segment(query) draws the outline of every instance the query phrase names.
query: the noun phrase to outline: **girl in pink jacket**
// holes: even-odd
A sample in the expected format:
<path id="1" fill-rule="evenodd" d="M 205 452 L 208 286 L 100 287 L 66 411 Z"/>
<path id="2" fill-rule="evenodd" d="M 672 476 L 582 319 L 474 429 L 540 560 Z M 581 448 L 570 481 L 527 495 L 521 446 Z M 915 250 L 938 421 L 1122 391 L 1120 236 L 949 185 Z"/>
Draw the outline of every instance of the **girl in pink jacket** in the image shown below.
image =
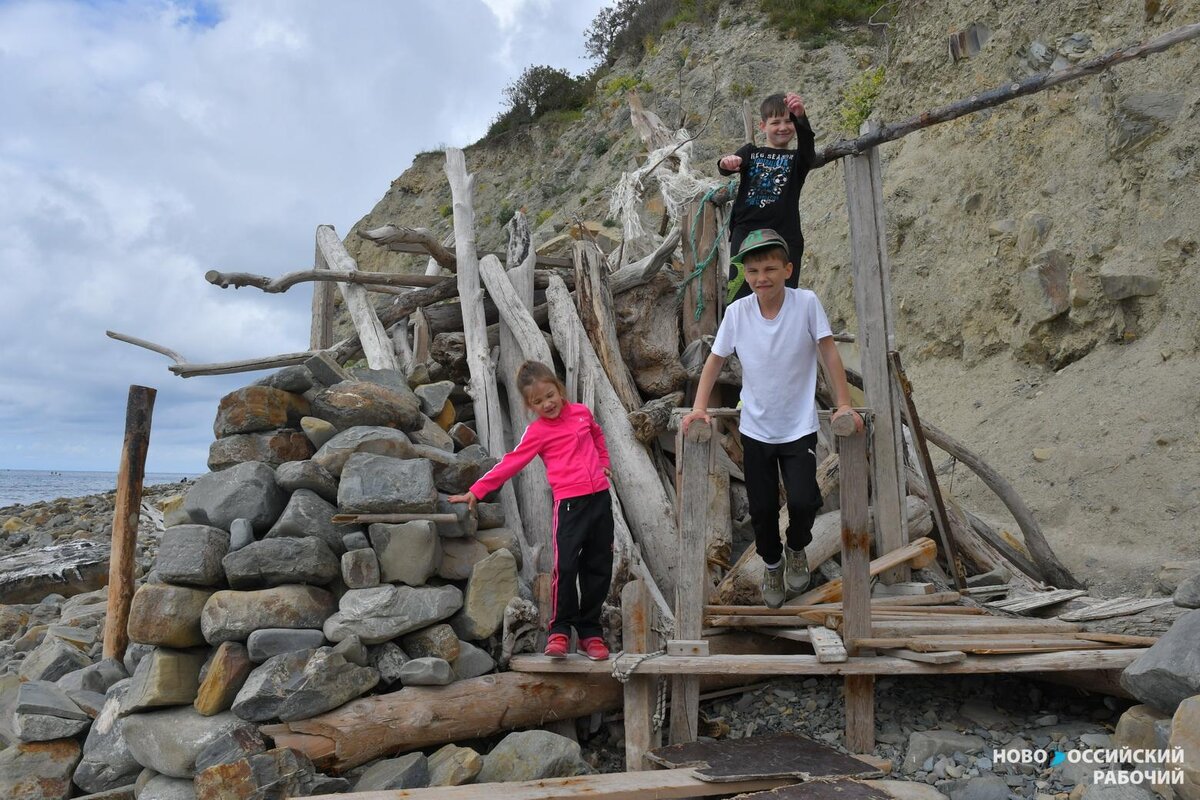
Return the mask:
<path id="1" fill-rule="evenodd" d="M 603 433 L 586 405 L 567 402 L 565 386 L 547 365 L 529 360 L 518 369 L 517 384 L 528 408 L 538 416 L 527 428 L 519 444 L 491 470 L 472 485 L 467 493 L 450 497 L 449 502 L 466 502 L 473 510 L 479 499 L 498 489 L 537 456 L 541 456 L 554 498 L 552 596 L 552 607 L 545 655 L 555 658 L 567 656 L 572 627 L 578 633 L 580 650 L 591 660 L 604 660 L 610 656 L 600 626 L 601 606 L 609 591 L 613 560 L 613 519 L 609 494 L 610 462 Z"/>

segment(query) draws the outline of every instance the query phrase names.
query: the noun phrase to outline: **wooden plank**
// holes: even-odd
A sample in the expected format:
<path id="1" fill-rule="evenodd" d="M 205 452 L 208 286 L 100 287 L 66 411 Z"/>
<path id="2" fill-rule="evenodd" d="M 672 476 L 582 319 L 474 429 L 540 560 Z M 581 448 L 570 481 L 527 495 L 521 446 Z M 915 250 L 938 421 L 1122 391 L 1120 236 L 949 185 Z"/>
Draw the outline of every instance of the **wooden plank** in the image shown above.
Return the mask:
<path id="1" fill-rule="evenodd" d="M 1120 644 L 1124 645 L 1149 647 L 1157 643 L 1158 637 L 1106 633 L 1100 632 L 1077 632 L 1074 637 L 1081 640 Z"/>
<path id="2" fill-rule="evenodd" d="M 711 487 L 710 477 L 715 467 L 714 447 L 715 423 L 711 421 L 708 425 L 694 424 L 681 434 L 682 452 L 677 454 L 677 462 L 682 463 L 682 479 L 676 490 L 679 501 L 678 544 L 679 562 L 675 609 L 675 633 L 678 638 L 693 640 L 701 638 L 707 565 L 706 552 L 707 511 L 709 506 Z M 699 697 L 699 682 L 695 677 L 676 676 L 672 679 L 669 743 L 674 744 L 696 741 L 698 731 Z"/>
<path id="3" fill-rule="evenodd" d="M 874 586 L 872 592 L 872 600 L 885 597 L 924 595 L 936 593 L 936 588 L 932 583 L 924 582 L 901 582 L 893 584 L 880 583 Z"/>
<path id="4" fill-rule="evenodd" d="M 880 157 L 876 148 L 846 159 L 845 174 L 853 272 L 853 286 L 858 327 L 858 342 L 866 403 L 874 412 L 871 472 L 872 502 L 875 518 L 876 553 L 888 553 L 904 546 L 908 541 L 905 507 L 905 471 L 899 405 L 889 373 L 888 351 L 896 349 L 892 320 L 890 283 Z M 886 583 L 908 581 L 908 567 L 902 562 L 885 571 L 881 578 Z"/>
<path id="5" fill-rule="evenodd" d="M 1056 589 L 1049 592 L 1013 597 L 998 601 L 993 601 L 986 604 L 989 608 L 994 608 L 1012 613 L 1022 613 L 1074 599 L 1087 594 L 1087 590 L 1081 589 Z"/>
<path id="6" fill-rule="evenodd" d="M 872 636 L 956 635 L 990 635 L 1010 633 L 1073 633 L 1079 629 L 1077 625 L 1053 620 L 1029 619 L 1011 619 L 991 617 L 966 617 L 958 619 L 932 622 L 922 620 L 890 620 L 872 624 Z"/>
<path id="7" fill-rule="evenodd" d="M 1172 597 L 1163 598 L 1120 598 L 1088 608 L 1059 615 L 1058 619 L 1070 622 L 1085 622 L 1130 615 L 1151 608 L 1172 603 Z"/>
<path id="8" fill-rule="evenodd" d="M 136 543 L 138 532 L 143 484 L 156 389 L 132 384 L 128 389 L 124 437 L 119 466 L 114 504 L 109 570 L 109 583 L 103 641 L 103 654 L 106 659 L 122 659 L 129 642 L 127 624 L 135 588 L 134 577 Z"/>
<path id="9" fill-rule="evenodd" d="M 966 659 L 966 653 L 958 650 L 948 650 L 932 652 L 920 652 L 904 648 L 895 648 L 887 650 L 887 655 L 893 656 L 907 660 L 924 663 L 938 664 L 961 663 Z"/>
<path id="10" fill-rule="evenodd" d="M 922 537 L 910 544 L 886 554 L 870 563 L 870 575 L 873 577 L 902 564 L 911 563 L 914 568 L 921 568 L 933 562 L 936 557 L 936 544 L 927 537 Z M 841 599 L 843 582 L 844 578 L 839 578 L 786 602 L 786 606 L 817 604 Z M 842 482 L 844 496 L 846 478 L 843 471 Z"/>
<path id="11" fill-rule="evenodd" d="M 713 627 L 794 627 L 806 621 L 821 624 L 828 620 L 836 620 L 836 627 L 842 630 L 844 615 L 839 611 L 819 612 L 810 611 L 798 616 L 780 615 L 775 616 L 761 615 L 720 615 L 705 618 L 706 624 Z M 924 621 L 933 624 L 936 620 L 947 619 L 952 621 L 966 617 L 977 617 L 982 615 L 969 613 L 961 614 L 920 614 L 883 612 L 875 610 L 871 616 L 874 623 L 881 621 Z"/>
<path id="12" fill-rule="evenodd" d="M 821 663 L 835 663 L 845 661 L 848 656 L 846 648 L 837 633 L 822 626 L 809 626 L 810 640 L 817 658 Z"/>
<path id="13" fill-rule="evenodd" d="M 845 642 L 845 652 L 854 655 L 870 655 L 870 650 L 861 649 L 857 641 L 872 634 L 870 540 L 868 525 L 869 482 L 867 456 L 867 435 L 865 431 L 836 437 L 840 474 L 841 548 L 844 590 L 843 605 L 844 616 L 842 632 Z M 874 677 L 870 675 L 846 676 L 844 685 L 846 705 L 845 747 L 852 752 L 868 753 L 874 751 Z M 815 649 L 818 643 L 816 629 L 810 629 Z M 886 524 L 886 512 L 877 521 Z M 875 415 L 867 415 L 866 421 L 874 421 Z M 901 517 L 905 517 L 901 498 Z M 880 553 L 892 549 L 880 547 Z M 882 525 L 876 524 L 877 535 Z M 906 536 L 906 530 L 900 528 L 901 534 Z"/>
<path id="14" fill-rule="evenodd" d="M 383 790 L 312 796 L 306 800 L 440 800 L 478 800 L 482 796 L 495 800 L 644 800 L 651 797 L 657 800 L 724 795 L 765 790 L 794 782 L 795 778 L 764 778 L 722 783 L 707 782 L 698 778 L 693 768 L 585 775 L 517 782 L 470 785 L 398 790 Z"/>
<path id="15" fill-rule="evenodd" d="M 639 673 L 658 675 L 667 674 L 814 675 L 893 674 L 983 674 L 990 673 L 1122 669 L 1144 652 L 1145 648 L 1124 649 L 1091 649 L 1072 652 L 986 658 L 968 658 L 961 663 L 941 665 L 921 664 L 887 656 L 851 657 L 840 663 L 821 663 L 812 655 L 711 655 L 707 657 L 683 657 L 651 659 L 638 666 Z M 535 673 L 610 674 L 614 662 L 593 662 L 577 654 L 564 659 L 552 659 L 538 655 L 520 655 L 512 658 L 511 667 L 514 671 Z M 628 664 L 625 656 L 618 656 L 617 665 Z"/>
<path id="16" fill-rule="evenodd" d="M 843 603 L 837 602 L 803 605 L 786 605 L 778 609 L 754 605 L 727 605 L 711 604 L 705 606 L 705 614 L 710 615 L 763 615 L 767 616 L 795 614 L 800 615 L 810 611 L 840 611 Z M 874 597 L 870 599 L 872 609 L 889 609 L 903 607 L 918 607 L 927 606 L 961 608 L 976 608 L 969 606 L 944 606 L 962 598 L 958 592 L 941 592 L 927 595 L 903 595 L 892 597 Z"/>
<path id="17" fill-rule="evenodd" d="M 666 655 L 671 656 L 706 656 L 710 654 L 709 649 L 708 642 L 702 639 L 696 640 L 669 640 L 666 644 Z"/>
<path id="18" fill-rule="evenodd" d="M 645 761 L 645 755 L 660 744 L 660 736 L 656 734 L 653 724 L 656 682 L 654 678 L 634 673 L 624 684 L 624 728 L 626 769 L 634 772 L 650 768 Z M 652 601 L 645 583 L 634 579 L 624 586 L 621 593 L 622 611 L 622 643 L 625 654 L 653 652 L 651 625 Z"/>

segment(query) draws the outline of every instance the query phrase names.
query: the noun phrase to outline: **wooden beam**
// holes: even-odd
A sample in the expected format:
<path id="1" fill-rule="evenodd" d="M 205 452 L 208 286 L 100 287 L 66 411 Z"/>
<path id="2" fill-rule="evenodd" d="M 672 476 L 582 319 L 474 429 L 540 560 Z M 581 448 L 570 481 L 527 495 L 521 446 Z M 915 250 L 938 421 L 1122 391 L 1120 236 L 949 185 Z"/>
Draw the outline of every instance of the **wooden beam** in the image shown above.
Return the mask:
<path id="1" fill-rule="evenodd" d="M 385 247 L 392 252 L 415 254 L 429 254 L 439 261 L 440 265 L 451 271 L 456 271 L 457 258 L 454 249 L 445 247 L 431 234 L 418 240 L 410 236 L 411 233 L 429 232 L 419 228 L 415 229 L 391 225 L 386 225 L 361 234 L 363 238 Z M 571 258 L 536 255 L 536 266 L 554 268 L 570 268 L 572 264 Z M 495 252 L 476 253 L 478 258 L 487 255 L 502 257 L 505 253 Z"/>
<path id="2" fill-rule="evenodd" d="M 134 580 L 135 555 L 144 476 L 156 389 L 131 384 L 128 390 L 124 439 L 120 458 L 114 507 L 109 572 L 109 582 L 103 642 L 103 654 L 106 659 L 122 659 L 129 641 L 127 627 L 130 608 L 135 589 Z"/>
<path id="3" fill-rule="evenodd" d="M 820 663 L 814 655 L 712 655 L 705 657 L 680 657 L 651 659 L 638 666 L 638 673 L 658 675 L 682 674 L 711 675 L 817 675 L 892 674 L 901 675 L 958 674 L 1123 669 L 1144 652 L 1144 648 L 1125 649 L 1094 649 L 1022 656 L 969 657 L 961 663 L 941 665 L 921 664 L 886 656 L 850 657 L 843 663 Z M 523 672 L 574 674 L 608 674 L 613 668 L 612 662 L 592 662 L 581 656 L 571 656 L 565 659 L 550 659 L 543 656 L 522 655 L 513 657 L 511 668 Z M 616 659 L 618 667 L 629 662 L 622 656 Z"/>
<path id="4" fill-rule="evenodd" d="M 400 366 L 385 327 L 378 317 L 365 289 L 359 285 L 347 283 L 337 283 L 339 290 L 343 298 L 346 309 L 360 338 L 361 345 L 369 367 L 373 369 L 386 369 L 400 371 Z M 316 230 L 316 244 L 331 269 L 347 272 L 357 271 L 357 266 L 331 225 L 319 225 Z"/>
<path id="5" fill-rule="evenodd" d="M 637 800 L 721 796 L 767 790 L 796 782 L 794 777 L 752 779 L 724 782 L 705 781 L 697 778 L 692 767 L 642 772 L 597 774 L 516 782 L 400 790 L 386 790 L 314 796 L 307 800 L 457 800 L 477 800 L 484 795 L 491 800 Z"/>
<path id="6" fill-rule="evenodd" d="M 627 771 L 641 771 L 651 768 L 643 759 L 647 753 L 661 744 L 661 732 L 655 730 L 653 723 L 656 696 L 657 682 L 653 677 L 635 674 L 624 683 L 624 712 L 625 762 Z M 648 653 L 654 650 L 651 621 L 653 613 L 652 601 L 645 583 L 634 579 L 624 586 L 621 593 L 622 617 L 622 646 L 626 654 Z"/>
<path id="7" fill-rule="evenodd" d="M 847 654 L 867 657 L 873 653 L 859 646 L 859 640 L 872 633 L 872 607 L 870 593 L 870 535 L 868 531 L 868 472 L 866 432 L 855 432 L 852 427 L 849 433 L 836 435 L 840 474 L 841 549 L 844 587 L 842 636 Z M 874 677 L 870 675 L 852 675 L 845 678 L 845 746 L 851 753 L 869 753 L 874 751 Z M 816 647 L 816 629 L 810 629 Z M 865 419 L 870 422 L 875 416 L 869 414 Z M 877 516 L 876 529 L 878 534 L 880 521 Z"/>
<path id="8" fill-rule="evenodd" d="M 675 636 L 680 639 L 700 639 L 702 635 L 707 566 L 706 551 L 707 512 L 709 507 L 711 488 L 710 478 L 715 468 L 715 421 L 708 424 L 692 424 L 686 432 L 679 431 L 677 443 L 677 463 L 681 465 L 682 479 L 677 489 L 680 507 L 678 516 L 679 566 L 677 574 L 675 614 Z M 699 683 L 695 677 L 675 676 L 671 688 L 670 745 L 695 741 L 698 735 Z"/>
<path id="9" fill-rule="evenodd" d="M 895 648 L 887 651 L 887 655 L 912 661 L 924 663 L 937 664 L 960 663 L 966 659 L 966 654 L 961 651 L 952 650 L 924 653 L 902 648 Z"/>
<path id="10" fill-rule="evenodd" d="M 310 350 L 317 351 L 329 348 L 333 342 L 334 294 L 335 288 L 330 282 L 314 282 L 311 312 L 310 339 Z M 315 247 L 314 264 L 314 273 L 322 274 L 330 270 L 318 243 Z M 210 282 L 214 282 L 211 271 L 204 276 Z"/>
<path id="11" fill-rule="evenodd" d="M 904 510 L 905 474 L 898 398 L 889 375 L 888 351 L 895 349 L 886 230 L 882 188 L 882 170 L 878 151 L 874 149 L 848 159 L 845 165 L 845 181 L 850 232 L 854 298 L 858 324 L 858 343 L 866 403 L 874 412 L 871 471 L 872 507 L 874 515 L 876 553 L 883 554 L 903 546 L 908 540 Z M 908 581 L 908 567 L 899 565 L 879 576 L 887 583 Z"/>
<path id="12" fill-rule="evenodd" d="M 911 563 L 914 568 L 922 568 L 933 562 L 936 557 L 936 544 L 929 538 L 923 537 L 906 546 L 888 553 L 870 562 L 870 575 L 875 576 L 884 571 L 900 565 Z M 841 600 L 843 579 L 840 578 L 829 582 L 793 599 L 786 601 L 785 605 L 808 605 Z"/>
<path id="13" fill-rule="evenodd" d="M 817 658 L 822 663 L 835 663 L 844 661 L 848 658 L 847 650 L 841 637 L 835 632 L 822 626 L 808 626 L 810 640 Z"/>

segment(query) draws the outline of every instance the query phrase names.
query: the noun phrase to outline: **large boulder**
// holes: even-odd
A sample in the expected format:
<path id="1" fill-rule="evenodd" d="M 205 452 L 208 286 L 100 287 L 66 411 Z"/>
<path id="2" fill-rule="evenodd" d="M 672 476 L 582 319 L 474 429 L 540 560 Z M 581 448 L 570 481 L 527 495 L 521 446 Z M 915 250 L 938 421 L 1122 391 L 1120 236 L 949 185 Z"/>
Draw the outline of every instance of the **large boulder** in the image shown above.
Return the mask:
<path id="1" fill-rule="evenodd" d="M 340 610 L 326 621 L 323 630 L 330 641 L 339 642 L 351 635 L 358 635 L 364 644 L 378 644 L 443 620 L 455 613 L 462 605 L 462 593 L 456 586 L 416 587 L 387 585 L 373 588 L 347 591 L 340 600 Z"/>
<path id="2" fill-rule="evenodd" d="M 285 537 L 295 538 L 314 537 L 321 539 L 335 555 L 340 556 L 344 549 L 343 537 L 348 533 L 358 530 L 357 526 L 337 525 L 331 520 L 339 510 L 310 489 L 298 489 L 293 493 L 279 518 L 266 534 L 265 539 Z"/>
<path id="3" fill-rule="evenodd" d="M 83 790 L 94 793 L 105 791 L 132 783 L 143 768 L 130 751 L 125 739 L 119 713 L 128 685 L 127 681 L 115 685 L 109 693 L 102 708 L 89 730 L 83 746 L 82 758 L 74 772 L 73 780 Z"/>
<path id="4" fill-rule="evenodd" d="M 306 719 L 336 708 L 368 691 L 379 682 L 379 673 L 373 668 L 356 665 L 330 647 L 323 647 L 313 651 L 302 651 L 283 654 L 270 659 L 252 673 L 233 704 L 233 712 L 243 719 L 259 722 L 277 718 L 286 721 Z"/>
<path id="5" fill-rule="evenodd" d="M 406 434 L 393 428 L 377 426 L 358 426 L 339 432 L 323 444 L 313 457 L 311 461 L 335 476 L 340 476 L 349 458 L 357 453 L 366 453 L 400 459 L 410 459 L 419 457 L 414 445 Z"/>
<path id="6" fill-rule="evenodd" d="M 1122 672 L 1120 681 L 1122 686 L 1139 700 L 1167 714 L 1172 714 L 1184 699 L 1200 693 L 1200 637 L 1200 610 L 1193 610 L 1179 618 L 1165 634 Z"/>
<path id="7" fill-rule="evenodd" d="M 519 731 L 508 735 L 484 758 L 484 765 L 477 778 L 477 783 L 521 781 L 566 777 L 591 773 L 591 768 L 582 758 L 579 744 L 565 737 L 545 731 Z"/>
<path id="8" fill-rule="evenodd" d="M 228 590 L 216 592 L 205 605 L 201 618 L 201 627 L 206 640 L 213 645 L 226 641 L 245 641 L 253 631 L 262 628 L 320 628 L 337 607 L 332 595 L 325 590 L 310 586 L 286 585 L 258 591 L 246 591 Z"/>
<path id="9" fill-rule="evenodd" d="M 234 589 L 256 589 L 291 584 L 327 585 L 337 577 L 340 571 L 339 560 L 323 539 L 310 536 L 302 538 L 269 538 L 254 542 L 241 549 L 226 556 L 223 565 L 230 587 Z"/>
<path id="10" fill-rule="evenodd" d="M 256 531 L 265 532 L 278 518 L 287 503 L 287 495 L 276 483 L 273 470 L 267 464 L 259 462 L 246 462 L 222 471 L 209 473 L 197 479 L 185 497 L 184 508 L 193 522 L 228 530 L 235 519 L 243 518 L 248 520 Z"/>
<path id="11" fill-rule="evenodd" d="M 437 496 L 431 463 L 426 459 L 403 460 L 358 452 L 349 458 L 343 471 L 339 487 L 338 504 L 342 511 L 348 513 L 432 513 L 436 507 Z"/>
<path id="12" fill-rule="evenodd" d="M 429 765 L 425 755 L 418 752 L 391 759 L 384 759 L 376 762 L 363 773 L 353 787 L 354 792 L 376 791 L 421 788 L 429 786 Z"/>
<path id="13" fill-rule="evenodd" d="M 268 629 L 254 631 L 247 640 L 247 649 L 250 661 L 256 664 L 262 663 L 275 656 L 296 651 L 311 650 L 324 646 L 326 642 L 322 631 L 318 629 Z"/>
<path id="14" fill-rule="evenodd" d="M 188 524 L 167 528 L 162 535 L 155 564 L 155 571 L 161 579 L 167 583 L 205 587 L 214 586 L 223 580 L 221 561 L 229 551 L 230 535 L 227 531 L 207 525 Z"/>
<path id="15" fill-rule="evenodd" d="M 53 683 L 46 681 L 31 681 L 21 684 L 18 689 L 13 720 L 14 731 L 18 739 L 23 742 L 44 741 L 73 737 L 89 726 L 92 720 L 65 692 Z"/>
<path id="16" fill-rule="evenodd" d="M 454 618 L 451 623 L 462 640 L 482 640 L 494 634 L 501 627 L 505 609 L 512 598 L 519 596 L 520 588 L 516 562 L 508 550 L 498 550 L 475 565 L 467 585 L 462 609 Z"/>
<path id="17" fill-rule="evenodd" d="M 1200 695 L 1195 695 L 1181 702 L 1172 719 L 1169 746 L 1171 750 L 1180 752 L 1183 758 L 1168 766 L 1183 771 L 1184 782 L 1173 787 L 1176 795 L 1184 800 L 1200 800 Z"/>
<path id="18" fill-rule="evenodd" d="M 123 718 L 123 730 L 130 752 L 139 764 L 161 774 L 177 778 L 194 778 L 194 767 L 197 756 L 214 741 L 235 729 L 248 724 L 229 712 L 211 716 L 202 716 L 189 706 L 160 711 L 131 715 Z"/>
<path id="19" fill-rule="evenodd" d="M 203 609 L 213 592 L 167 584 L 154 584 L 146 583 L 139 587 L 132 599 L 127 630 L 131 641 L 146 644 L 174 648 L 187 648 L 206 644 L 200 622 Z"/>
<path id="20" fill-rule="evenodd" d="M 346 792 L 350 785 L 346 779 L 326 776 L 318 772 L 306 756 L 292 748 L 277 748 L 235 761 L 210 767 L 197 775 L 194 782 L 196 800 L 232 800 L 236 798 L 258 799 L 304 797 Z"/>
<path id="21" fill-rule="evenodd" d="M 158 648 L 140 660 L 131 680 L 122 708 L 122 713 L 127 714 L 151 708 L 179 705 L 191 705 L 197 697 L 200 673 L 205 661 L 206 652 L 173 650 Z"/>
<path id="22" fill-rule="evenodd" d="M 0 751 L 0 797 L 24 800 L 67 800 L 72 794 L 72 775 L 81 757 L 81 746 L 75 739 L 60 739 L 54 741 L 17 744 Z"/>
<path id="23" fill-rule="evenodd" d="M 214 424 L 214 436 L 219 439 L 226 436 L 272 430 L 287 427 L 297 428 L 301 418 L 309 413 L 309 402 L 299 395 L 266 386 L 250 386 L 230 392 L 219 401 L 217 414 Z"/>
<path id="24" fill-rule="evenodd" d="M 419 402 L 411 390 L 399 385 L 385 386 L 372 382 L 356 380 L 341 382 L 323 391 L 314 397 L 311 404 L 312 414 L 329 422 L 341 430 L 357 426 L 382 426 L 410 430 L 420 428 L 422 424 Z"/>
<path id="25" fill-rule="evenodd" d="M 67 674 L 92 664 L 92 660 L 77 648 L 54 636 L 46 636 L 42 643 L 32 650 L 20 664 L 18 674 L 22 680 L 33 681 L 38 680 L 55 681 Z"/>
<path id="26" fill-rule="evenodd" d="M 277 468 L 275 475 L 277 484 L 287 492 L 294 492 L 301 489 L 310 490 L 328 502 L 336 502 L 337 486 L 337 478 L 313 460 L 305 460 L 284 463 Z"/>
<path id="27" fill-rule="evenodd" d="M 259 462 L 274 466 L 288 462 L 308 459 L 315 450 L 305 434 L 297 430 L 282 429 L 275 431 L 260 433 L 238 434 L 215 440 L 210 446 L 207 464 L 210 470 L 221 471 L 240 463 Z"/>
<path id="28" fill-rule="evenodd" d="M 399 524 L 373 524 L 369 526 L 370 539 L 379 561 L 380 579 L 385 582 L 406 584 L 412 586 L 424 585 L 429 578 L 436 573 L 442 558 L 441 543 L 434 524 L 427 519 Z"/>

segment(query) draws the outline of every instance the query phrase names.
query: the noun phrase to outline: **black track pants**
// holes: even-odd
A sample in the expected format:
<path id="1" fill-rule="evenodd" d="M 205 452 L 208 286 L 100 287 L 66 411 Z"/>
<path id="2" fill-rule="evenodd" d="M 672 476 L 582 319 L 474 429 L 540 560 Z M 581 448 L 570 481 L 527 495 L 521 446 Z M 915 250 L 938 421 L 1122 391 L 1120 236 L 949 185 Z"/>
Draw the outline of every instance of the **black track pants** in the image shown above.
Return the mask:
<path id="1" fill-rule="evenodd" d="M 593 494 L 558 501 L 555 505 L 553 541 L 554 553 L 554 568 L 552 574 L 552 605 L 549 632 L 569 635 L 573 627 L 581 639 L 601 635 L 600 614 L 610 587 L 613 559 L 613 543 L 614 525 L 609 490 L 604 490 Z"/>
<path id="2" fill-rule="evenodd" d="M 789 520 L 786 536 L 788 547 L 797 551 L 811 543 L 813 522 L 822 502 L 816 479 L 815 450 L 818 436 L 815 432 L 797 440 L 780 444 L 763 443 L 742 434 L 745 482 L 752 525 L 755 533 L 757 551 L 766 564 L 775 564 L 783 557 L 779 533 L 779 506 L 778 483 L 781 474 L 786 494 Z"/>

